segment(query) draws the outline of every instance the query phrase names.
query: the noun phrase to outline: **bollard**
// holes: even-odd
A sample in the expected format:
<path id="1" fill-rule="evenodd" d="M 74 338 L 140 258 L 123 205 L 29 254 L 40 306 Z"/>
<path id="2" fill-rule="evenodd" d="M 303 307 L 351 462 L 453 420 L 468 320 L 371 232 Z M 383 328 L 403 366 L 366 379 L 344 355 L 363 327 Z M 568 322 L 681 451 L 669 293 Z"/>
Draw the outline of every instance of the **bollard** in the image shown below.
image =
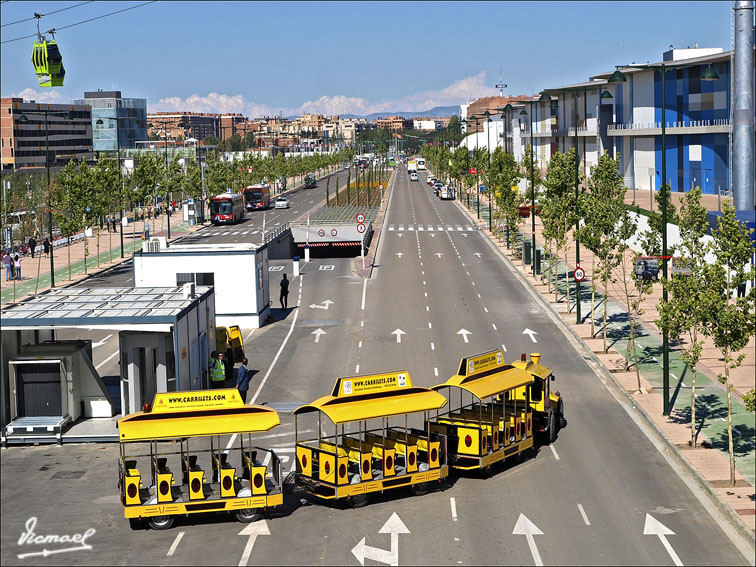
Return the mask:
<path id="1" fill-rule="evenodd" d="M 310 261 L 310 251 L 309 246 L 307 243 L 304 248 L 305 254 L 304 260 L 306 264 L 307 263 Z"/>
<path id="2" fill-rule="evenodd" d="M 524 246 L 523 257 L 523 261 L 525 265 L 530 265 L 532 261 L 532 242 L 529 240 L 524 240 L 523 244 Z"/>
<path id="3" fill-rule="evenodd" d="M 293 259 L 293 277 L 295 277 L 299 276 L 300 270 L 300 257 L 298 256 L 294 256 Z"/>

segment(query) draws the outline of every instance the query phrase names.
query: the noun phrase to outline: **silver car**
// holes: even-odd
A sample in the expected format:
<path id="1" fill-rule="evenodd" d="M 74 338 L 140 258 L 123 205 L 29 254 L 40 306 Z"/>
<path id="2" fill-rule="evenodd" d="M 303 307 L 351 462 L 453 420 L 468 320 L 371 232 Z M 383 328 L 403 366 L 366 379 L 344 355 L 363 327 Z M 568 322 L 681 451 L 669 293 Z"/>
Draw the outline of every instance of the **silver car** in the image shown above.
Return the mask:
<path id="1" fill-rule="evenodd" d="M 288 209 L 290 205 L 289 206 L 289 201 L 286 197 L 282 196 L 279 196 L 276 200 L 274 204 L 274 208 L 277 209 Z"/>

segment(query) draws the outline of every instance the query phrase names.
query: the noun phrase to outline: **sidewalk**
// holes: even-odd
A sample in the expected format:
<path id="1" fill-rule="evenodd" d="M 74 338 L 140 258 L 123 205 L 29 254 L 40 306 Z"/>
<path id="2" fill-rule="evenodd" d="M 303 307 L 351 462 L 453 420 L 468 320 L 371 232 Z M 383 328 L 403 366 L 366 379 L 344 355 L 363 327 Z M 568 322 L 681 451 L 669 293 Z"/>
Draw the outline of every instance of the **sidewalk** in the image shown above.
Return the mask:
<path id="1" fill-rule="evenodd" d="M 724 371 L 721 355 L 710 340 L 706 340 L 696 378 L 696 435 L 698 446 L 695 450 L 689 444 L 691 436 L 691 376 L 675 347 L 670 350 L 670 416 L 662 416 L 662 346 L 661 333 L 653 321 L 658 315 L 656 308 L 662 293 L 661 283 L 654 284 L 653 292 L 643 303 L 642 328 L 636 329 L 640 378 L 640 388 L 630 352 L 631 372 L 625 372 L 624 360 L 628 345 L 629 318 L 621 276 L 609 285 L 607 307 L 607 352 L 603 352 L 602 321 L 605 292 L 598 281 L 595 298 L 594 331 L 591 335 L 591 278 L 593 254 L 581 246 L 581 267 L 586 271 L 586 279 L 581 285 L 581 308 L 582 324 L 576 324 L 576 293 L 572 270 L 575 266 L 574 240 L 570 237 L 571 248 L 567 253 L 570 299 L 568 304 L 563 258 L 554 264 L 558 275 L 556 299 L 553 275 L 550 289 L 544 275 L 533 278 L 531 267 L 515 256 L 515 248 L 507 249 L 505 239 L 488 231 L 488 203 L 485 195 L 481 195 L 479 227 L 532 286 L 596 356 L 614 380 L 648 416 L 656 429 L 678 452 L 753 534 L 756 529 L 756 443 L 756 417 L 745 409 L 741 396 L 755 386 L 756 360 L 755 339 L 742 351 L 746 356 L 741 366 L 731 372 L 730 378 L 734 388 L 733 403 L 733 434 L 736 468 L 736 487 L 730 487 L 727 427 L 727 399 L 725 387 L 717 381 L 717 374 Z M 476 201 L 472 194 L 468 210 L 465 196 L 461 194 L 460 203 L 473 219 L 477 219 Z M 636 204 L 648 210 L 650 200 L 649 191 L 636 192 Z M 709 210 L 719 210 L 717 196 L 705 195 L 701 203 Z M 525 239 L 531 239 L 531 219 L 524 219 L 521 227 Z M 536 243 L 543 244 L 541 219 L 536 216 Z M 672 199 L 678 209 L 682 194 L 673 194 Z M 629 190 L 625 201 L 632 205 L 633 193 Z M 632 251 L 627 252 L 627 266 L 631 266 Z M 544 261 L 543 271 L 548 270 L 548 261 Z"/>
<path id="2" fill-rule="evenodd" d="M 97 228 L 88 240 L 88 253 L 85 272 L 84 254 L 85 250 L 85 238 L 68 246 L 60 246 L 54 249 L 55 281 L 56 287 L 63 287 L 80 280 L 90 274 L 99 272 L 114 266 L 131 257 L 131 253 L 141 247 L 144 221 L 140 220 L 135 223 L 131 221 L 127 227 L 118 226 L 119 233 L 109 232 L 103 228 L 100 234 L 99 257 L 97 246 Z M 0 281 L 0 303 L 3 307 L 50 288 L 50 260 L 42 254 L 36 254 L 34 258 L 27 254 L 22 262 L 21 280 L 6 282 L 3 273 Z M 202 225 L 190 227 L 181 220 L 181 213 L 177 212 L 171 216 L 171 240 L 199 229 Z M 167 236 L 167 215 L 163 214 L 157 219 L 148 219 L 151 237 Z M 120 232 L 123 228 L 124 258 L 121 259 Z"/>

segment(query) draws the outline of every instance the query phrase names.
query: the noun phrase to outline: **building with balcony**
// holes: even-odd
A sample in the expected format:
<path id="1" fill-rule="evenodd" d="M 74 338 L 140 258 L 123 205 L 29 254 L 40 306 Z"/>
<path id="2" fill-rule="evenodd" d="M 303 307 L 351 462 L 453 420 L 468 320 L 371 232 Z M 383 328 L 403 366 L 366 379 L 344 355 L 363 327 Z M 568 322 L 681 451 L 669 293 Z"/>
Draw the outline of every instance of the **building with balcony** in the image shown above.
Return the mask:
<path id="1" fill-rule="evenodd" d="M 93 150 L 92 119 L 91 109 L 88 105 L 70 104 L 50 104 L 25 101 L 21 98 L 3 97 L 0 101 L 1 160 L 3 169 L 9 169 L 53 167 L 63 167 L 70 159 L 91 161 L 94 157 Z"/>
<path id="2" fill-rule="evenodd" d="M 662 80 L 659 66 L 663 63 L 667 66 L 665 82 L 667 182 L 673 192 L 685 192 L 696 186 L 709 195 L 729 191 L 731 166 L 731 52 L 724 52 L 721 48 L 705 49 L 694 48 L 676 49 L 670 47 L 659 62 L 633 67 L 621 67 L 626 82 L 610 84 L 611 70 L 597 75 L 584 82 L 544 88 L 550 99 L 542 101 L 537 95 L 528 103 L 521 101 L 512 102 L 513 109 L 503 117 L 500 111 L 490 122 L 480 121 L 481 133 L 467 137 L 464 143 L 469 147 L 487 147 L 489 136 L 492 149 L 496 140 L 521 160 L 531 139 L 530 124 L 531 114 L 533 121 L 532 139 L 538 162 L 544 173 L 551 155 L 557 151 L 565 152 L 577 145 L 581 174 L 590 176 L 590 169 L 597 164 L 599 156 L 606 152 L 619 161 L 626 187 L 657 190 L 662 186 L 661 172 Z M 707 81 L 701 76 L 712 71 L 715 78 Z"/>
<path id="3" fill-rule="evenodd" d="M 220 114 L 193 112 L 156 112 L 147 115 L 147 122 L 152 125 L 148 130 L 148 136 L 156 135 L 162 138 L 164 129 L 167 133 L 169 138 L 184 140 L 190 138 L 202 140 L 210 136 L 219 137 Z"/>
<path id="4" fill-rule="evenodd" d="M 106 91 L 99 90 L 84 93 L 84 98 L 73 100 L 75 105 L 87 105 L 91 107 L 93 146 L 95 152 L 104 151 L 116 151 L 118 141 L 122 149 L 134 148 L 137 140 L 143 140 L 147 138 L 147 120 L 146 99 L 136 98 L 122 98 L 121 91 Z"/>

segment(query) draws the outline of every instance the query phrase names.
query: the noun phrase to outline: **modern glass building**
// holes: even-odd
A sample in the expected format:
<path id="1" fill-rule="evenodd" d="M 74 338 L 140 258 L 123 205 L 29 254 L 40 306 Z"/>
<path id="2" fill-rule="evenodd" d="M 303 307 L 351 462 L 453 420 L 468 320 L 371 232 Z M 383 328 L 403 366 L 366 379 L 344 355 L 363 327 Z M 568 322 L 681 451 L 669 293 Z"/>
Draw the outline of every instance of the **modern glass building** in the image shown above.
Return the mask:
<path id="1" fill-rule="evenodd" d="M 136 140 L 147 140 L 147 116 L 146 99 L 136 98 L 122 98 L 120 91 L 106 91 L 98 90 L 91 92 L 84 92 L 84 99 L 75 99 L 74 104 L 90 105 L 92 109 L 93 148 L 95 152 L 102 151 L 116 151 L 118 141 L 121 149 L 136 148 Z"/>

